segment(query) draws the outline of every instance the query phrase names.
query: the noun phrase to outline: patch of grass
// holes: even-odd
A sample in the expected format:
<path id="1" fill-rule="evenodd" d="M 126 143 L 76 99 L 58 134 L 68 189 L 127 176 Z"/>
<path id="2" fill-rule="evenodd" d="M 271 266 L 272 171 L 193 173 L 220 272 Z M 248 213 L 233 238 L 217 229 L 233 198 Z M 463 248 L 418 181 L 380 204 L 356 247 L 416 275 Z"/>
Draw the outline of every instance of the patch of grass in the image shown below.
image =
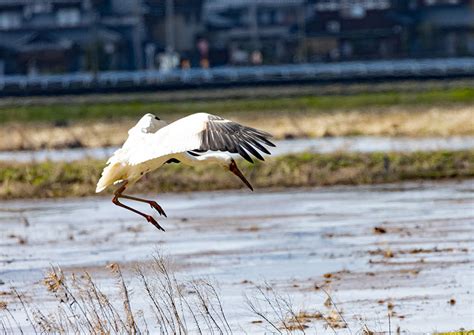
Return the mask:
<path id="1" fill-rule="evenodd" d="M 258 162 L 254 165 L 239 161 L 242 171 L 256 188 L 267 188 L 304 187 L 343 184 L 351 185 L 384 183 L 411 180 L 458 178 L 474 178 L 474 151 L 446 151 L 403 153 L 342 153 L 322 154 L 304 153 L 270 158 L 265 162 Z M 44 198 L 94 195 L 95 185 L 104 165 L 104 161 L 90 160 L 71 162 L 11 163 L 0 163 L 0 199 L 27 198 Z M 169 164 L 155 172 L 147 175 L 129 190 L 133 192 L 146 193 L 222 190 L 243 187 L 232 174 L 219 167 L 211 168 L 192 168 L 182 165 Z"/>
<path id="2" fill-rule="evenodd" d="M 137 100 L 133 101 L 92 103 L 91 101 L 73 104 L 57 103 L 47 105 L 10 105 L 0 107 L 0 122 L 33 122 L 37 121 L 52 122 L 67 120 L 115 120 L 123 118 L 136 118 L 149 112 L 164 116 L 172 114 L 189 114 L 199 112 L 203 112 L 220 114 L 224 113 L 268 111 L 303 111 L 318 112 L 339 109 L 355 109 L 375 107 L 394 106 L 430 105 L 465 104 L 474 102 L 474 87 L 458 88 L 434 89 L 425 91 L 383 92 L 360 93 L 348 95 L 307 96 L 285 97 L 250 98 L 235 98 L 206 101 L 186 102 L 166 102 Z"/>

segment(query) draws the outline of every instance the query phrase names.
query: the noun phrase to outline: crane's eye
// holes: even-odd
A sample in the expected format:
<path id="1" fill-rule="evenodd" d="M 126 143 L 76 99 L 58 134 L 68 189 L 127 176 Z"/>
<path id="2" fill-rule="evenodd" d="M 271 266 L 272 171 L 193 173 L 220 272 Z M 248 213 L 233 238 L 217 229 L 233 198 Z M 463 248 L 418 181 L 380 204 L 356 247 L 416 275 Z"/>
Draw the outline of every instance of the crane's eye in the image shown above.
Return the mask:
<path id="1" fill-rule="evenodd" d="M 157 116 L 153 117 L 157 120 L 160 120 Z"/>

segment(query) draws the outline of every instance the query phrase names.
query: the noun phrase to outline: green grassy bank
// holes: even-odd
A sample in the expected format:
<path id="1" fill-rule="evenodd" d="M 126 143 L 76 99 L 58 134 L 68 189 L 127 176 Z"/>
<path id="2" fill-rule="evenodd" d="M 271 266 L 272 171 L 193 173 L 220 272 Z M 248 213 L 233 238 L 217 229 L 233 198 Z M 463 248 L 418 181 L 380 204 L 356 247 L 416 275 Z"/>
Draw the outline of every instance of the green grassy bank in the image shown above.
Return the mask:
<path id="1" fill-rule="evenodd" d="M 434 89 L 423 91 L 404 91 L 359 93 L 348 95 L 339 95 L 280 97 L 252 98 L 236 98 L 200 101 L 175 102 L 145 101 L 141 100 L 116 102 L 110 102 L 56 103 L 47 105 L 23 104 L 10 105 L 0 106 L 0 122 L 31 122 L 36 121 L 53 122 L 63 120 L 100 120 L 127 118 L 137 118 L 148 112 L 155 113 L 164 117 L 173 114 L 189 114 L 199 112 L 215 113 L 220 114 L 224 112 L 244 112 L 292 110 L 297 111 L 328 111 L 336 109 L 355 109 L 375 107 L 431 105 L 465 104 L 474 103 L 474 87 Z"/>
<path id="2" fill-rule="evenodd" d="M 474 151 L 439 151 L 433 152 L 398 153 L 371 153 L 365 154 L 353 153 L 313 154 L 305 153 L 278 157 L 269 159 L 265 162 L 252 165 L 242 162 L 238 162 L 243 172 L 257 189 L 273 187 L 277 188 L 345 184 L 353 185 L 383 183 L 410 180 L 418 180 L 474 177 Z M 93 195 L 97 180 L 105 162 L 94 160 L 85 160 L 68 163 L 48 162 L 23 164 L 17 163 L 0 163 L 0 199 L 68 197 Z M 239 180 L 229 172 L 218 167 L 211 169 L 192 168 L 175 164 L 169 164 L 145 177 L 129 190 L 133 192 L 152 193 L 233 189 L 242 187 Z"/>

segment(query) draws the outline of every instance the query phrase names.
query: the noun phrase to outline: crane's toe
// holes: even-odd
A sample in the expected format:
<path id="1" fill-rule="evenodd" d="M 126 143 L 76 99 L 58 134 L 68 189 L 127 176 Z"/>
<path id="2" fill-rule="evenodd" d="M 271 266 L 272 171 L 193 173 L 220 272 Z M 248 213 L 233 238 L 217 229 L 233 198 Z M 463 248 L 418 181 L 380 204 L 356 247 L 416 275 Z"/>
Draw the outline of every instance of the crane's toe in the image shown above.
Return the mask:
<path id="1" fill-rule="evenodd" d="M 158 211 L 159 214 L 166 217 L 168 216 L 166 214 L 160 205 L 156 202 L 154 201 L 150 201 L 149 203 L 152 208 Z"/>
<path id="2" fill-rule="evenodd" d="M 164 232 L 166 230 L 160 225 L 159 225 L 157 221 L 150 215 L 146 215 L 145 217 L 149 223 L 150 222 L 152 224 L 158 229 Z"/>

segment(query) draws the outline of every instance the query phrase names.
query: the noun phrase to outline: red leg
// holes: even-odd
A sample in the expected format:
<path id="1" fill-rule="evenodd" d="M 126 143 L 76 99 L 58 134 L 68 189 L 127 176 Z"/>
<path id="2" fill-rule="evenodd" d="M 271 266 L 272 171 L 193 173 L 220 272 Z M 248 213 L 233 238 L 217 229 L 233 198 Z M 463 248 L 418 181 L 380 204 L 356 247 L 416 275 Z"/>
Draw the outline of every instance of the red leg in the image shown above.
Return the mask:
<path id="1" fill-rule="evenodd" d="M 137 210 L 122 203 L 118 200 L 121 197 L 127 198 L 128 196 L 123 197 L 122 192 L 125 190 L 126 186 L 126 182 L 125 184 L 121 186 L 118 190 L 114 192 L 115 195 L 112 201 L 116 206 L 122 207 L 131 211 L 139 215 L 143 216 L 146 220 L 152 224 L 157 228 L 163 231 L 165 231 L 163 227 L 161 227 L 155 219 L 150 215 L 148 215 Z"/>
<path id="2" fill-rule="evenodd" d="M 123 194 L 121 194 L 120 197 L 131 200 L 147 203 L 153 208 L 158 211 L 159 214 L 164 216 L 167 217 L 166 213 L 164 211 L 160 205 L 155 201 L 144 199 L 127 195 Z"/>

